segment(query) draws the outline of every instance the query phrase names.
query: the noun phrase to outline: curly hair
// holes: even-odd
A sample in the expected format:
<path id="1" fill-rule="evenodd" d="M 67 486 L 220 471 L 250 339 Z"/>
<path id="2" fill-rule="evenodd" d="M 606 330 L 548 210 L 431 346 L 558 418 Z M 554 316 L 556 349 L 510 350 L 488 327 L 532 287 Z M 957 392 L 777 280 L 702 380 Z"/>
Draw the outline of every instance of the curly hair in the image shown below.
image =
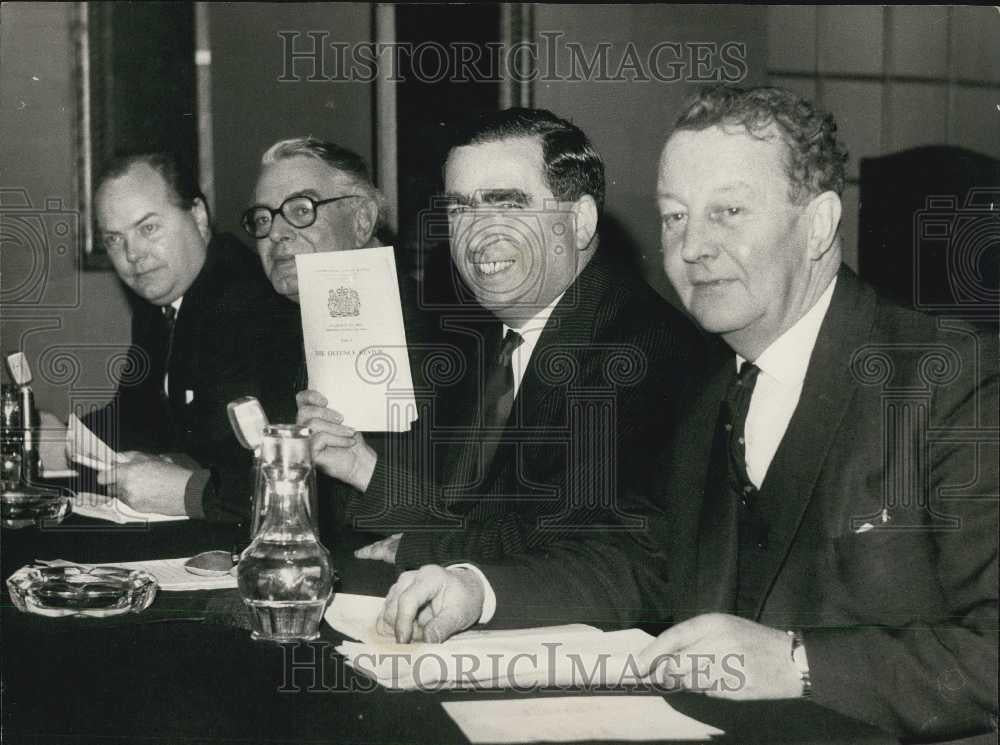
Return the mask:
<path id="1" fill-rule="evenodd" d="M 840 195 L 845 186 L 845 167 L 848 156 L 846 147 L 837 137 L 837 125 L 832 115 L 818 109 L 809 101 L 788 90 L 776 87 L 761 87 L 745 89 L 731 86 L 717 86 L 699 91 L 686 102 L 674 125 L 673 132 L 684 130 L 700 131 L 716 125 L 743 126 L 751 136 L 767 139 L 766 131 L 772 124 L 776 126 L 786 146 L 787 155 L 785 168 L 790 184 L 790 201 L 797 203 L 826 191 L 833 191 Z"/>

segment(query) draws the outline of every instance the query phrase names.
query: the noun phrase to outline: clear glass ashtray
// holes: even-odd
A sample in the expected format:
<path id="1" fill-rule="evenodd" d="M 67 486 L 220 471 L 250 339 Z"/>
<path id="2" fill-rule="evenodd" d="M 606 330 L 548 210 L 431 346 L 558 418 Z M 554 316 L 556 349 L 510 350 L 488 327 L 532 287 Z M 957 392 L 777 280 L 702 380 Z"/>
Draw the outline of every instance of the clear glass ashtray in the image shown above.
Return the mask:
<path id="1" fill-rule="evenodd" d="M 20 611 L 51 617 L 75 616 L 104 617 L 143 612 L 154 601 L 158 586 L 155 577 L 146 571 L 110 566 L 93 567 L 69 565 L 52 567 L 38 566 L 25 566 L 8 578 L 7 583 L 12 601 Z"/>
<path id="2" fill-rule="evenodd" d="M 19 487 L 11 489 L 5 489 L 0 497 L 0 513 L 2 513 L 2 525 L 7 528 L 19 528 L 46 523 L 59 523 L 71 512 L 71 501 L 70 497 L 51 490 L 44 490 L 31 487 Z"/>

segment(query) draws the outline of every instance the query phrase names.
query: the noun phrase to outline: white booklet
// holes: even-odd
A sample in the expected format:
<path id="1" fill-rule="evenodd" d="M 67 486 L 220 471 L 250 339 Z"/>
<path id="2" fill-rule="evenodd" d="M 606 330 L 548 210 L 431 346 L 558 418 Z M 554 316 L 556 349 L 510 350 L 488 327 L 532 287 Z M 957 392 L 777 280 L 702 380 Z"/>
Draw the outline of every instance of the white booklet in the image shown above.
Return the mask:
<path id="1" fill-rule="evenodd" d="M 324 394 L 331 407 L 344 415 L 344 423 L 359 431 L 380 432 L 407 432 L 417 415 L 395 263 L 392 246 L 375 248 L 296 255 L 296 261 L 304 343 L 310 388 Z"/>

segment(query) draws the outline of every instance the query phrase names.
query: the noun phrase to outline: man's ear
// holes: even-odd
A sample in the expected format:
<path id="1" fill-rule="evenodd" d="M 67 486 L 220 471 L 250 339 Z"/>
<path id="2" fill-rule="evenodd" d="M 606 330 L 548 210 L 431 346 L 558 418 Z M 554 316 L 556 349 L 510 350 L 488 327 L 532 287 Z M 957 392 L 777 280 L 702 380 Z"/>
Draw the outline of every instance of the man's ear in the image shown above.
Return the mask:
<path id="1" fill-rule="evenodd" d="M 842 213 L 842 204 L 838 195 L 832 191 L 826 191 L 813 198 L 807 206 L 805 215 L 808 228 L 807 245 L 808 255 L 811 260 L 818 260 L 824 256 L 835 243 Z"/>
<path id="2" fill-rule="evenodd" d="M 190 212 L 196 224 L 199 233 L 207 245 L 211 239 L 211 230 L 207 207 L 202 199 L 196 197 L 193 201 Z"/>
<path id="3" fill-rule="evenodd" d="M 359 201 L 359 206 L 354 210 L 353 219 L 353 225 L 355 241 L 355 248 L 364 248 L 371 240 L 374 234 L 378 216 L 378 206 L 373 198 L 365 197 Z"/>
<path id="4" fill-rule="evenodd" d="M 592 195 L 586 194 L 577 199 L 573 205 L 572 210 L 574 217 L 575 237 L 577 250 L 582 252 L 596 248 L 595 234 L 597 230 L 598 214 L 596 203 Z"/>

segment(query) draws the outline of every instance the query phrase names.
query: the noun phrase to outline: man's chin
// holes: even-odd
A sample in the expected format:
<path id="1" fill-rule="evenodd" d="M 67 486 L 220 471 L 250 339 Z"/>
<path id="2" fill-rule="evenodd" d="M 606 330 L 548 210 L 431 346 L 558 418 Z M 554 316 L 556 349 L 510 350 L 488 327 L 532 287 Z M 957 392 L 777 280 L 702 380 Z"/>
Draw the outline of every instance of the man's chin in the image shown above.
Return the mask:
<path id="1" fill-rule="evenodd" d="M 277 293 L 297 303 L 299 302 L 299 294 L 297 280 L 279 276 L 272 280 L 272 285 Z"/>
<path id="2" fill-rule="evenodd" d="M 170 288 L 138 285 L 132 285 L 132 291 L 148 303 L 159 306 L 163 306 L 167 305 L 176 299 Z"/>

